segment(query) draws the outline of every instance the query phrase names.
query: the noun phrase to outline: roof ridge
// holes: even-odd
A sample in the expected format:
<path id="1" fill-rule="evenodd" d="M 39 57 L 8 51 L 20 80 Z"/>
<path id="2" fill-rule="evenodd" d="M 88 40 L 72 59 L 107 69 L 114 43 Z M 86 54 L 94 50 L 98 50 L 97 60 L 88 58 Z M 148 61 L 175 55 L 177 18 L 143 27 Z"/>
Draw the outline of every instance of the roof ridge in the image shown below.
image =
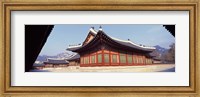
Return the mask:
<path id="1" fill-rule="evenodd" d="M 49 59 L 52 60 L 64 60 L 64 58 L 47 58 L 48 61 Z"/>
<path id="2" fill-rule="evenodd" d="M 69 59 L 75 56 L 76 55 L 78 54 L 76 53 L 73 54 L 69 57 L 65 59 Z"/>
<path id="3" fill-rule="evenodd" d="M 113 40 L 124 42 L 129 43 L 138 47 L 146 49 L 157 49 L 155 47 L 151 46 L 146 46 L 137 44 L 129 40 L 124 40 L 113 37 L 110 36 L 105 33 L 104 31 L 100 30 L 98 32 L 93 29 L 95 28 L 90 28 L 89 33 L 92 32 L 93 34 L 97 34 L 95 36 L 96 38 L 96 36 L 99 32 L 103 33 L 112 39 L 115 39 Z M 75 48 L 83 46 L 81 43 L 80 45 L 70 46 L 67 48 Z"/>
<path id="4" fill-rule="evenodd" d="M 93 28 L 90 28 L 88 33 L 91 32 L 95 34 L 97 34 L 97 30 L 96 32 Z"/>
<path id="5" fill-rule="evenodd" d="M 155 47 L 147 46 L 143 47 L 145 46 L 140 46 L 140 45 L 128 40 L 123 40 L 113 37 L 112 37 L 108 35 L 109 37 L 115 40 L 123 42 L 130 43 L 139 47 L 152 49 L 155 49 Z"/>
<path id="6" fill-rule="evenodd" d="M 88 35 L 90 32 L 96 35 L 98 32 L 93 29 L 95 28 L 91 27 L 89 30 Z M 66 48 L 74 48 L 83 46 L 82 42 L 80 45 L 77 45 L 71 46 L 70 45 Z"/>
<path id="7" fill-rule="evenodd" d="M 81 43 L 80 45 L 68 46 L 68 48 L 80 47 L 83 45 Z"/>

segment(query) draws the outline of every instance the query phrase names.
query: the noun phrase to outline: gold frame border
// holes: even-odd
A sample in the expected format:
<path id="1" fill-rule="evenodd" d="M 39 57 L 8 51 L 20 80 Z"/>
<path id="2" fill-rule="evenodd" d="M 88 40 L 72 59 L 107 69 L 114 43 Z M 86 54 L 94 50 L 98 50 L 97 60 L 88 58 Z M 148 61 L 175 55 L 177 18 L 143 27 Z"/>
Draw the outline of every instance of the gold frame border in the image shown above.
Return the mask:
<path id="1" fill-rule="evenodd" d="M 198 43 L 198 35 L 199 27 L 198 23 L 199 19 L 199 7 L 200 2 L 197 0 L 185 2 L 151 2 L 147 3 L 143 2 L 133 1 L 132 0 L 128 1 L 119 0 L 115 1 L 103 1 L 105 0 L 92 2 L 88 0 L 69 2 L 71 1 L 62 1 L 62 3 L 56 2 L 32 2 L 34 1 L 28 2 L 18 2 L 22 0 L 16 0 L 16 2 L 7 1 L 1 2 L 2 7 L 2 12 L 1 16 L 4 18 L 1 18 L 2 22 L 2 33 L 0 34 L 1 38 L 1 55 L 0 59 L 2 64 L 0 69 L 1 77 L 1 95 L 5 96 L 6 95 L 30 94 L 56 94 L 66 94 L 66 93 L 71 95 L 71 93 L 77 95 L 84 93 L 93 93 L 114 94 L 118 93 L 122 94 L 126 93 L 130 94 L 131 93 L 139 95 L 144 94 L 151 94 L 155 95 L 160 94 L 180 96 L 180 95 L 193 96 L 199 97 L 199 77 L 196 75 L 200 74 L 198 62 L 198 52 L 199 48 Z M 10 43 L 10 30 L 11 22 L 10 24 L 11 11 L 15 11 L 14 10 L 18 11 L 29 10 L 50 10 L 55 11 L 64 10 L 62 11 L 69 10 L 97 10 L 95 11 L 102 10 L 114 10 L 118 11 L 137 10 L 144 11 L 142 10 L 149 11 L 153 10 L 162 11 L 170 11 L 177 10 L 179 11 L 186 10 L 190 11 L 190 39 L 190 87 L 174 87 L 176 86 L 168 87 L 11 87 L 10 84 L 11 80 L 10 79 L 10 48 L 11 50 Z"/>

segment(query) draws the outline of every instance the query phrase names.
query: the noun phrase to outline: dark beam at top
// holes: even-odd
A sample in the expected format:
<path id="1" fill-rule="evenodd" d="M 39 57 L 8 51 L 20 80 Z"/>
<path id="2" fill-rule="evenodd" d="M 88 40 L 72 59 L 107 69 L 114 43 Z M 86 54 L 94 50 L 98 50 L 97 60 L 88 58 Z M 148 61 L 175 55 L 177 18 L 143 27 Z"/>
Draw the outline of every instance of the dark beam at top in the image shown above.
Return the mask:
<path id="1" fill-rule="evenodd" d="M 46 42 L 46 41 L 54 26 L 55 25 L 25 25 L 25 72 L 28 72 L 31 68 L 32 70 L 33 64 L 34 63 L 42 48 Z"/>
<path id="2" fill-rule="evenodd" d="M 175 25 L 163 25 L 163 27 L 165 27 L 175 38 Z"/>

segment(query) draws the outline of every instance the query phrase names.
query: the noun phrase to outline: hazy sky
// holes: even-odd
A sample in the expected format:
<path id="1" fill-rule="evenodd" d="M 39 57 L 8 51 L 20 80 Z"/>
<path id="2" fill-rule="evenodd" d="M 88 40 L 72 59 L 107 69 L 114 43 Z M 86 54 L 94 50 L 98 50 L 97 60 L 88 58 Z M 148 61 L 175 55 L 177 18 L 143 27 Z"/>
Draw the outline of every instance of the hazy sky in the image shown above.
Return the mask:
<path id="1" fill-rule="evenodd" d="M 119 39 L 126 40 L 130 39 L 133 42 L 137 44 L 142 44 L 147 46 L 151 46 L 160 45 L 161 47 L 168 48 L 170 44 L 175 43 L 175 39 L 162 25 L 154 24 L 103 24 L 101 25 L 104 32 L 108 35 Z M 85 39 L 91 27 L 95 27 L 95 30 L 98 31 L 100 24 L 58 24 L 60 25 L 55 25 L 44 46 L 40 53 L 40 55 L 57 55 L 58 53 L 65 52 L 67 47 L 70 45 L 82 43 Z"/>

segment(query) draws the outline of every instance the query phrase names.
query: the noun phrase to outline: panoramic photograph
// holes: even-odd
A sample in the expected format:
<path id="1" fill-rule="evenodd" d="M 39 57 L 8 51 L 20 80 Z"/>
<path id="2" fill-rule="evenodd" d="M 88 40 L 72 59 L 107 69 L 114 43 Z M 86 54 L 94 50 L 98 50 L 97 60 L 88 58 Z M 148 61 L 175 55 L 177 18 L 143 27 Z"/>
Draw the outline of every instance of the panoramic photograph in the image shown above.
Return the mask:
<path id="1" fill-rule="evenodd" d="M 175 72 L 175 25 L 153 24 L 58 24 L 54 25 L 25 25 L 25 72 Z"/>

